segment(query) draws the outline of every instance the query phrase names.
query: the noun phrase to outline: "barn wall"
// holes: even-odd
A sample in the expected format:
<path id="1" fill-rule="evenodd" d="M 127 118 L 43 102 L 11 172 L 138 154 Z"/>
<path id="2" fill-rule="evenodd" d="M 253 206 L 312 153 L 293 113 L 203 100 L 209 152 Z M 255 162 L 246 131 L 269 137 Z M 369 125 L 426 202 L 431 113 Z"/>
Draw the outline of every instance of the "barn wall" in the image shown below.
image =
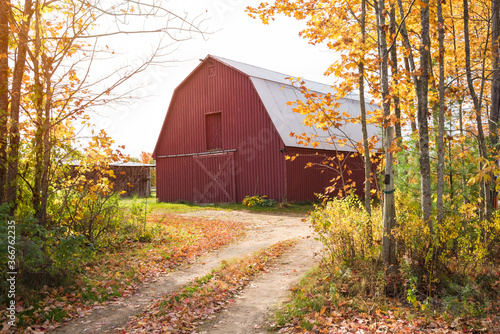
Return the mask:
<path id="1" fill-rule="evenodd" d="M 162 159 L 157 159 L 156 165 L 157 177 L 156 195 L 159 200 L 163 202 L 189 201 L 193 201 L 192 193 L 193 185 L 191 177 L 182 177 L 182 175 L 186 175 L 188 170 L 192 170 L 194 162 L 191 157 L 172 157 L 174 158 Z"/>
<path id="2" fill-rule="evenodd" d="M 293 156 L 300 154 L 292 161 L 288 159 L 286 163 L 287 183 L 287 201 L 313 201 L 318 200 L 314 193 L 324 194 L 325 188 L 332 185 L 331 180 L 338 176 L 339 173 L 329 168 L 315 165 L 313 167 L 305 168 L 308 162 L 319 164 L 327 157 L 331 157 L 335 156 L 335 152 L 322 150 L 287 148 L 286 155 Z M 344 165 L 348 168 L 343 172 L 343 176 L 346 182 L 355 182 L 356 194 L 361 197 L 364 196 L 364 169 L 363 160 L 358 156 L 352 157 L 348 152 L 339 152 L 340 155 L 350 156 L 344 160 Z M 338 191 L 342 189 L 342 182 L 340 179 L 337 183 L 334 195 L 338 195 Z M 351 170 L 352 174 L 348 174 L 347 170 Z"/>
<path id="3" fill-rule="evenodd" d="M 212 180 L 199 176 L 199 164 L 195 163 L 193 156 L 160 158 L 164 156 L 198 153 L 207 152 L 206 115 L 221 112 L 222 137 L 222 150 L 234 150 L 233 165 L 235 201 L 242 201 L 245 195 L 265 195 L 280 201 L 284 198 L 285 163 L 282 152 L 283 144 L 249 78 L 245 75 L 215 60 L 204 62 L 175 90 L 155 152 L 158 176 L 157 183 L 157 196 L 160 201 L 175 201 L 179 200 L 196 201 L 197 191 L 208 186 Z M 202 202 L 209 201 L 206 197 Z"/>

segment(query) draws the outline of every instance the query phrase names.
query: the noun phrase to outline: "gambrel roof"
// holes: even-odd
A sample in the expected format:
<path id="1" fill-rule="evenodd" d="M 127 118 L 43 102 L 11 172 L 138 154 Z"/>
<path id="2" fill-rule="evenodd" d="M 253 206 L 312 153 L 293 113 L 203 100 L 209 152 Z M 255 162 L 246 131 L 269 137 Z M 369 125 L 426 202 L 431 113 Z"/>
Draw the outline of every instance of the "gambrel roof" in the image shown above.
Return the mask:
<path id="1" fill-rule="evenodd" d="M 297 139 L 291 136 L 291 133 L 298 134 L 317 135 L 316 139 L 320 144 L 317 149 L 355 151 L 350 143 L 360 142 L 362 138 L 361 125 L 348 122 L 340 129 L 330 129 L 329 132 L 315 127 L 310 127 L 303 124 L 305 115 L 293 112 L 294 105 L 288 105 L 286 102 L 300 100 L 306 103 L 306 99 L 301 93 L 299 88 L 295 87 L 289 79 L 289 75 L 269 70 L 216 56 L 208 55 L 205 59 L 212 58 L 248 76 L 256 90 L 282 140 L 287 147 L 305 147 L 297 143 Z M 336 101 L 341 105 L 339 110 L 341 114 L 346 111 L 352 118 L 359 117 L 360 113 L 359 95 L 351 94 Z M 314 92 L 321 94 L 333 93 L 332 88 L 328 85 L 312 81 L 304 80 L 307 88 Z M 336 142 L 330 144 L 325 142 L 332 134 L 338 139 L 347 139 L 348 145 L 341 146 Z M 372 136 L 378 134 L 380 130 L 376 125 L 368 124 L 368 135 Z M 366 111 L 373 111 L 377 107 L 372 104 L 366 103 Z"/>

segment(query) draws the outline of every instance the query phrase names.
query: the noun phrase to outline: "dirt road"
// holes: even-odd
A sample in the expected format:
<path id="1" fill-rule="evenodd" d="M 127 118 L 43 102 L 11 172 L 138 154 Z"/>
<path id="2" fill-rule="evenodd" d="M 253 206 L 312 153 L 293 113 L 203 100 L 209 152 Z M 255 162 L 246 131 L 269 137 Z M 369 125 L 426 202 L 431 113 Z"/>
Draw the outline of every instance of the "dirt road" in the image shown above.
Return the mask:
<path id="1" fill-rule="evenodd" d="M 134 295 L 126 299 L 97 310 L 87 316 L 72 321 L 57 329 L 53 333 L 112 333 L 123 329 L 130 318 L 140 313 L 153 301 L 163 295 L 174 291 L 196 278 L 207 274 L 224 260 L 245 256 L 284 240 L 299 238 L 300 242 L 280 259 L 271 270 L 261 274 L 242 291 L 233 305 L 200 328 L 198 333 L 262 333 L 269 311 L 273 307 L 287 295 L 289 287 L 293 284 L 320 259 L 321 244 L 315 240 L 309 222 L 304 220 L 305 215 L 264 214 L 239 211 L 223 211 L 209 210 L 187 213 L 186 216 L 194 216 L 217 220 L 228 220 L 244 222 L 248 229 L 245 238 L 195 261 L 191 266 L 182 268 L 142 288 Z"/>

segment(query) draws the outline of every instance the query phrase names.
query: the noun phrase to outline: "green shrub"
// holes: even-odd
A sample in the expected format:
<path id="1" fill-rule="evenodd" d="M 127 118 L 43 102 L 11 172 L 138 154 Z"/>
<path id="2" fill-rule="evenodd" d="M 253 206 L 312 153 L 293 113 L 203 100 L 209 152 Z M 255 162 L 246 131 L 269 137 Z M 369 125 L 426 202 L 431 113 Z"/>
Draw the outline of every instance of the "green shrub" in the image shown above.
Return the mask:
<path id="1" fill-rule="evenodd" d="M 119 195 L 115 193 L 111 193 L 101 194 L 97 192 L 83 191 L 72 191 L 64 195 L 64 201 L 60 200 L 54 199 L 54 204 L 63 203 L 63 207 L 51 208 L 49 213 L 54 215 L 58 214 L 58 218 L 52 225 L 59 226 L 67 226 L 72 232 L 83 235 L 92 243 L 96 245 L 103 241 L 109 233 L 115 231 L 121 223 L 123 217 L 120 211 L 119 204 Z"/>
<path id="2" fill-rule="evenodd" d="M 19 228 L 21 236 L 18 246 L 19 252 L 19 273 L 23 283 L 31 288 L 40 287 L 44 285 L 55 286 L 70 282 L 73 277 L 82 270 L 83 265 L 93 257 L 95 250 L 93 246 L 84 235 L 72 233 L 67 227 L 59 227 L 48 230 L 39 225 L 31 223 L 24 224 L 19 224 Z"/>
<path id="3" fill-rule="evenodd" d="M 276 206 L 277 202 L 276 200 L 267 198 L 267 196 L 257 196 L 259 195 L 249 196 L 247 194 L 243 200 L 242 204 L 246 206 L 253 207 L 257 206 L 258 207 L 272 207 Z"/>
<path id="4" fill-rule="evenodd" d="M 2 261 L 1 274 L 2 278 L 10 271 L 16 271 L 20 285 L 18 294 L 22 296 L 33 289 L 38 289 L 45 285 L 56 286 L 70 283 L 75 276 L 82 271 L 83 265 L 93 258 L 95 251 L 93 245 L 89 243 L 86 237 L 80 234 L 71 233 L 66 227 L 60 227 L 48 229 L 32 221 L 16 222 L 15 265 L 17 269 L 11 270 L 7 265 L 7 248 L 4 242 L 7 238 L 6 230 L 3 223 L 0 228 L 0 257 Z M 0 296 L 6 296 L 6 285 L 0 285 Z M 2 303 L 6 301 L 2 299 Z"/>

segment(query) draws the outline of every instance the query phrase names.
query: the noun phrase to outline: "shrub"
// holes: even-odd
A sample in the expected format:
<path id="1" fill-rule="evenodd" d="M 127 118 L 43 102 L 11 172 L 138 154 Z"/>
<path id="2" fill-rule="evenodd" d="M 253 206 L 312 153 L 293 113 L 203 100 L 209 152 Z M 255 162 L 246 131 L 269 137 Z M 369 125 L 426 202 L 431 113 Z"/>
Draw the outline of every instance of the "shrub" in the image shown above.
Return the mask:
<path id="1" fill-rule="evenodd" d="M 97 244 L 103 241 L 107 234 L 114 231 L 119 225 L 123 218 L 118 205 L 120 195 L 111 193 L 106 194 L 84 191 L 72 191 L 65 195 L 65 199 L 61 208 L 55 208 L 59 211 L 58 220 L 54 225 L 57 226 L 65 226 L 75 233 L 80 234 L 86 237 L 90 243 Z M 56 214 L 55 210 L 51 210 L 51 214 Z"/>
<path id="2" fill-rule="evenodd" d="M 434 231 L 433 235 L 426 226 L 425 228 L 417 211 L 412 209 L 412 205 L 407 197 L 400 196 L 399 200 L 406 205 L 399 205 L 397 220 L 399 223 L 395 233 L 398 244 L 398 257 L 409 263 L 413 275 L 418 276 L 419 288 L 429 294 L 436 293 L 436 288 L 440 287 L 453 276 L 462 280 L 465 276 L 475 275 L 490 261 L 495 260 L 495 246 L 500 239 L 500 215 L 495 215 L 491 221 L 481 220 L 478 214 L 476 206 L 471 204 L 462 204 L 460 208 L 448 212 L 441 224 L 434 222 Z"/>
<path id="3" fill-rule="evenodd" d="M 71 282 L 75 275 L 81 272 L 83 265 L 91 259 L 95 252 L 94 248 L 83 235 L 71 233 L 66 227 L 60 227 L 48 229 L 32 221 L 16 222 L 15 265 L 19 280 L 19 296 L 28 293 L 32 289 L 38 289 L 45 285 L 56 286 Z M 3 223 L 0 229 L 0 260 L 2 260 L 1 277 L 5 276 L 12 269 L 7 267 L 7 248 L 6 244 L 7 236 Z M 0 296 L 6 296 L 5 290 L 7 286 L 1 285 L 0 290 Z M 5 301 L 0 298 L 1 303 Z"/>
<path id="4" fill-rule="evenodd" d="M 276 200 L 267 198 L 267 196 L 257 196 L 259 195 L 249 196 L 247 194 L 243 200 L 242 204 L 246 206 L 253 207 L 257 206 L 258 207 L 272 207 L 276 206 L 277 202 Z"/>
<path id="5" fill-rule="evenodd" d="M 83 265 L 89 261 L 93 256 L 95 252 L 93 245 L 89 243 L 86 237 L 81 234 L 75 234 L 65 227 L 59 227 L 48 230 L 38 224 L 28 223 L 24 223 L 18 225 L 22 236 L 18 245 L 19 251 L 19 272 L 23 283 L 31 288 L 36 288 L 45 285 L 55 286 L 70 282 L 73 277 L 82 270 Z"/>
<path id="6" fill-rule="evenodd" d="M 370 260 L 371 261 L 376 259 L 380 251 L 379 247 L 382 236 L 381 225 L 373 225 L 373 217 L 377 218 L 380 213 L 374 210 L 372 218 L 366 213 L 357 197 L 351 195 L 343 199 L 333 199 L 315 207 L 311 215 L 312 224 L 320 239 L 324 244 L 328 253 L 329 262 L 336 266 L 343 266 L 352 267 L 356 262 Z"/>

